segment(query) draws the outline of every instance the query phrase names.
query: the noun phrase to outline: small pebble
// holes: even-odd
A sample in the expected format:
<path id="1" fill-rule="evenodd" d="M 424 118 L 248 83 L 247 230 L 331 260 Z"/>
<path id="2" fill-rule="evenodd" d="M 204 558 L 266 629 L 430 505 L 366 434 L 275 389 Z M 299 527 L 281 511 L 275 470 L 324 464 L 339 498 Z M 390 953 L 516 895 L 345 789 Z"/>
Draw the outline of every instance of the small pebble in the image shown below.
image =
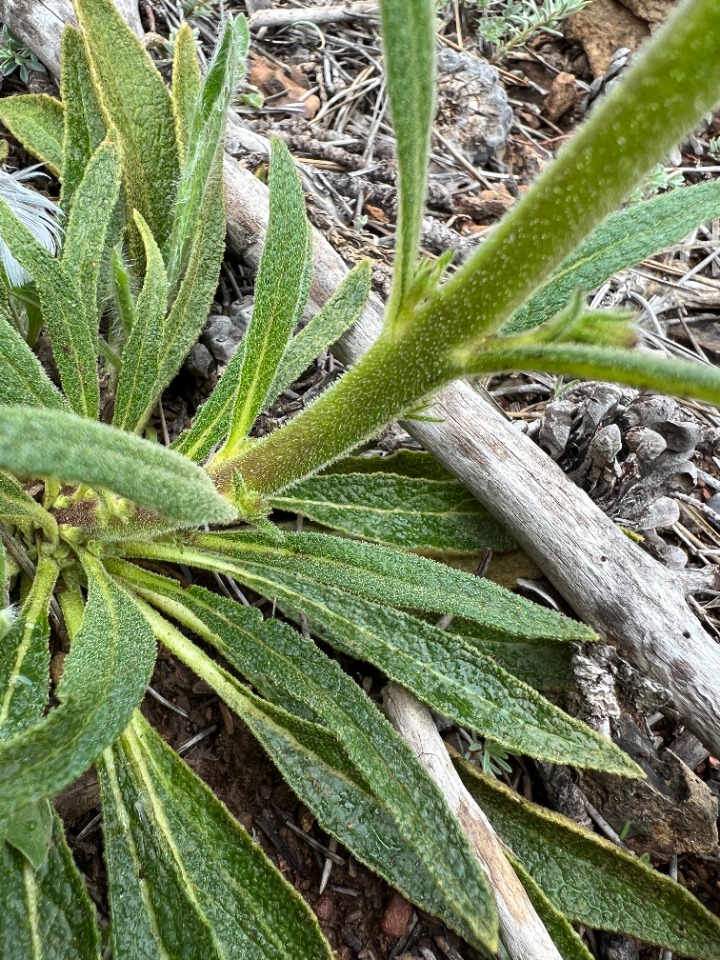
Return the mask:
<path id="1" fill-rule="evenodd" d="M 413 912 L 413 907 L 399 892 L 393 892 L 383 914 L 381 921 L 381 929 L 386 935 L 398 940 L 404 936 Z"/>

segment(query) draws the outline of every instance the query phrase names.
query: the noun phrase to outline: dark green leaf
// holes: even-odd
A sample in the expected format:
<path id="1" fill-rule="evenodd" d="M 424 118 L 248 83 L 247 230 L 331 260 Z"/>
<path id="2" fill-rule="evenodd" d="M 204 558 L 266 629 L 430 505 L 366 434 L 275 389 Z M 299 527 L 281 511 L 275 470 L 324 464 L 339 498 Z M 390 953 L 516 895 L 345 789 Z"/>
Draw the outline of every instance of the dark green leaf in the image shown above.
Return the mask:
<path id="1" fill-rule="evenodd" d="M 226 522 L 235 518 L 236 512 L 230 503 L 219 495 L 206 473 L 190 461 L 173 451 L 111 427 L 81 419 L 73 414 L 18 406 L 1 406 L 0 411 L 0 467 L 22 476 L 49 476 L 67 483 L 79 483 L 110 490 L 162 515 L 190 524 Z"/>
<path id="2" fill-rule="evenodd" d="M 59 177 L 63 163 L 63 137 L 64 115 L 63 105 L 55 98 L 42 94 L 26 94 L 5 97 L 0 100 L 0 120 L 31 155 L 46 165 L 52 174 Z"/>
<path id="3" fill-rule="evenodd" d="M 561 267 L 501 329 L 504 334 L 515 333 L 530 329 L 548 320 L 564 307 L 577 289 L 592 290 L 621 270 L 637 263 L 656 252 L 680 240 L 696 227 L 720 215 L 720 182 L 712 181 L 672 191 L 612 215 L 583 242 Z"/>
<path id="4" fill-rule="evenodd" d="M 67 217 L 71 212 L 75 193 L 83 178 L 87 166 L 106 135 L 106 127 L 92 82 L 90 67 L 82 37 L 74 27 L 68 24 L 63 31 L 61 51 L 61 93 L 65 110 L 63 144 L 62 186 L 60 205 Z"/>
<path id="5" fill-rule="evenodd" d="M 65 840 L 61 823 L 57 816 L 53 816 L 53 838 L 45 862 L 36 870 L 18 853 L 5 844 L 0 844 L 0 874 L 3 878 L 3 908 L 0 912 L 0 956 L 5 960 L 100 960 L 100 941 L 94 909 Z"/>
<path id="6" fill-rule="evenodd" d="M 488 816 L 499 835 L 511 848 L 515 857 L 555 906 L 571 920 L 599 929 L 614 930 L 680 954 L 708 960 L 717 960 L 720 940 L 720 922 L 681 886 L 620 850 L 609 842 L 579 827 L 566 818 L 537 807 L 464 761 L 455 759 L 458 771 L 471 792 Z"/>
<path id="7" fill-rule="evenodd" d="M 385 472 L 411 478 L 444 481 L 451 481 L 453 477 L 432 454 L 422 451 L 400 450 L 388 456 L 355 456 L 344 458 L 330 465 L 322 471 L 323 475 L 334 474 L 378 473 Z"/>
<path id="8" fill-rule="evenodd" d="M 144 694 L 155 662 L 156 650 L 151 630 L 135 602 L 107 576 L 100 562 L 85 554 L 83 560 L 88 580 L 88 601 L 80 628 L 64 663 L 63 675 L 56 692 L 60 705 L 36 724 L 0 743 L 0 812 L 5 816 L 40 798 L 54 795 L 87 769 L 128 724 L 133 710 Z"/>
<path id="9" fill-rule="evenodd" d="M 311 723 L 255 697 L 156 614 L 154 622 L 157 637 L 213 687 L 250 727 L 299 797 L 313 810 L 322 826 L 337 837 L 360 859 L 425 909 L 431 911 L 478 948 L 495 949 L 497 920 L 484 877 L 455 819 L 451 816 L 439 791 L 402 740 L 362 692 L 335 663 L 293 631 L 274 621 L 264 624 L 234 603 L 217 613 L 216 596 L 193 589 L 193 605 L 223 633 L 216 640 L 261 686 L 304 701 L 319 713 L 327 727 Z M 196 619 L 204 635 L 209 631 Z"/>
<path id="10" fill-rule="evenodd" d="M 122 154 L 128 209 L 137 209 L 145 219 L 160 247 L 166 241 L 172 230 L 179 172 L 179 163 L 171 98 L 160 75 L 140 42 L 127 25 L 111 0 L 74 0 L 79 23 L 82 27 L 99 99 L 109 125 L 115 128 Z"/>
<path id="11" fill-rule="evenodd" d="M 154 732 L 138 712 L 131 725 L 98 765 L 103 807 L 105 855 L 108 868 L 112 917 L 113 956 L 118 960 L 171 957 L 176 960 L 330 960 L 331 953 L 309 908 L 206 786 Z"/>
<path id="12" fill-rule="evenodd" d="M 5 835 L 5 841 L 22 854 L 36 871 L 41 867 L 47 856 L 53 830 L 53 812 L 49 801 L 45 799 L 31 804 L 21 810 L 11 819 Z"/>
<path id="13" fill-rule="evenodd" d="M 362 538 L 407 549 L 446 553 L 475 553 L 491 547 L 495 552 L 515 548 L 514 542 L 501 525 L 486 512 L 472 495 L 456 480 L 439 481 L 410 478 L 383 472 L 382 473 L 328 474 L 312 477 L 267 500 L 272 507 L 299 514 L 325 526 Z"/>
<path id="14" fill-rule="evenodd" d="M 49 379 L 37 358 L 26 342 L 0 310 L 0 403 L 20 403 L 31 406 L 40 406 L 61 409 L 65 406 L 64 398 Z"/>

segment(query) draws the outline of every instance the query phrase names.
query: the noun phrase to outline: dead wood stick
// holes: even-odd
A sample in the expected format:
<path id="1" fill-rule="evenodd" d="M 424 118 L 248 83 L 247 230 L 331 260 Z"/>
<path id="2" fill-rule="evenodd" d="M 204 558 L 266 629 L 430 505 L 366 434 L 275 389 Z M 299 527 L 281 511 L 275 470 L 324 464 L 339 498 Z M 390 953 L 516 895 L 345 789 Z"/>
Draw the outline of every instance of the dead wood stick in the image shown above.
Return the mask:
<path id="1" fill-rule="evenodd" d="M 280 27 L 289 26 L 299 21 L 317 24 L 339 22 L 360 17 L 376 17 L 380 14 L 377 0 L 356 0 L 356 2 L 348 2 L 329 6 L 288 9 L 271 9 L 258 11 L 249 18 L 249 25 L 252 32 L 267 27 Z"/>
<path id="2" fill-rule="evenodd" d="M 454 768 L 429 711 L 408 692 L 394 683 L 384 689 L 384 702 L 389 719 L 410 746 L 421 764 L 440 788 L 446 801 L 462 827 L 494 893 L 499 916 L 501 940 L 512 960 L 560 960 L 560 954 L 532 906 L 525 890 L 504 853 L 502 844 L 485 814 L 465 788 Z"/>

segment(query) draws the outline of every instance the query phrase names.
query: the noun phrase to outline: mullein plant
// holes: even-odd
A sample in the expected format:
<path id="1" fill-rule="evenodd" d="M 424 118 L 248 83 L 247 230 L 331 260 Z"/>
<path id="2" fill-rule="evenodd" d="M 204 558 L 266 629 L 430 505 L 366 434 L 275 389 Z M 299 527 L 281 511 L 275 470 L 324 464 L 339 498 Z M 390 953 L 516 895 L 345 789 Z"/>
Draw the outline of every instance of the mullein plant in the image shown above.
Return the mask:
<path id="1" fill-rule="evenodd" d="M 273 144 L 270 171 L 270 218 L 249 331 L 213 393 L 171 450 L 157 443 L 149 419 L 201 330 L 215 293 L 225 242 L 222 178 L 224 118 L 241 76 L 249 35 L 243 17 L 229 18 L 204 78 L 187 27 L 176 38 L 171 92 L 109 0 L 74 0 L 80 30 L 67 26 L 63 39 L 61 101 L 29 94 L 0 101 L 1 121 L 61 182 L 63 246 L 55 257 L 0 198 L 0 236 L 34 283 L 62 389 L 50 380 L 0 301 L 0 570 L 5 611 L 0 629 L 0 942 L 3 958 L 97 959 L 101 940 L 93 909 L 51 800 L 94 764 L 100 784 L 112 954 L 118 960 L 140 957 L 318 960 L 332 956 L 312 913 L 218 800 L 155 732 L 139 711 L 160 645 L 202 678 L 248 726 L 298 797 L 352 854 L 488 957 L 501 951 L 493 893 L 442 795 L 385 717 L 326 649 L 366 662 L 499 750 L 631 778 L 644 774 L 620 749 L 540 696 L 571 685 L 570 641 L 593 641 L 590 629 L 436 560 L 511 546 L 505 533 L 429 455 L 405 451 L 383 461 L 347 456 L 393 418 L 416 414 L 439 387 L 457 378 L 523 368 L 598 377 L 720 401 L 720 373 L 629 349 L 634 334 L 627 314 L 588 312 L 582 293 L 720 213 L 720 183 L 682 189 L 605 218 L 720 94 L 720 19 L 715 0 L 690 0 L 468 264 L 443 283 L 444 263 L 417 262 L 434 94 L 433 0 L 381 3 L 389 92 L 398 147 L 400 195 L 396 268 L 384 331 L 362 360 L 292 422 L 260 441 L 250 436 L 258 417 L 318 354 L 356 322 L 370 290 L 369 266 L 356 266 L 327 304 L 297 333 L 312 277 L 311 234 L 293 161 L 279 140 Z M 720 925 L 685 889 L 595 836 L 523 799 L 460 759 L 460 771 L 492 822 L 564 958 L 591 957 L 571 923 L 618 931 L 685 956 L 717 960 Z M 216 573 L 271 601 L 281 620 L 199 586 L 187 586 L 187 568 Z M 307 517 L 306 532 L 290 531 L 272 518 L 285 511 Z M 59 683 L 49 682 L 50 650 L 67 650 Z M 451 613 L 449 629 L 432 625 Z"/>

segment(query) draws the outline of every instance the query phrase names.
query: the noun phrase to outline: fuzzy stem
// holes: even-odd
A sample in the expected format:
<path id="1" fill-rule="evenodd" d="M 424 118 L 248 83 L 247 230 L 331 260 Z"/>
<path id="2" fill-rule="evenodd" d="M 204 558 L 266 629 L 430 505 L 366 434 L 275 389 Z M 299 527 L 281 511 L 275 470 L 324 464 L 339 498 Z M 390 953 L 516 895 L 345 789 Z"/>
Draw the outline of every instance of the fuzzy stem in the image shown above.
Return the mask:
<path id="1" fill-rule="evenodd" d="M 471 260 L 433 297 L 418 309 L 409 332 L 393 342 L 384 335 L 354 369 L 288 425 L 216 470 L 220 488 L 228 488 L 234 471 L 240 472 L 249 488 L 263 494 L 276 491 L 313 472 L 378 432 L 384 425 L 463 372 L 449 356 L 451 350 L 475 344 L 494 333 L 570 253 L 621 201 L 643 176 L 716 101 L 720 90 L 720 12 L 716 0 L 687 0 L 649 46 L 618 89 L 613 90 L 517 207 L 507 216 Z"/>

